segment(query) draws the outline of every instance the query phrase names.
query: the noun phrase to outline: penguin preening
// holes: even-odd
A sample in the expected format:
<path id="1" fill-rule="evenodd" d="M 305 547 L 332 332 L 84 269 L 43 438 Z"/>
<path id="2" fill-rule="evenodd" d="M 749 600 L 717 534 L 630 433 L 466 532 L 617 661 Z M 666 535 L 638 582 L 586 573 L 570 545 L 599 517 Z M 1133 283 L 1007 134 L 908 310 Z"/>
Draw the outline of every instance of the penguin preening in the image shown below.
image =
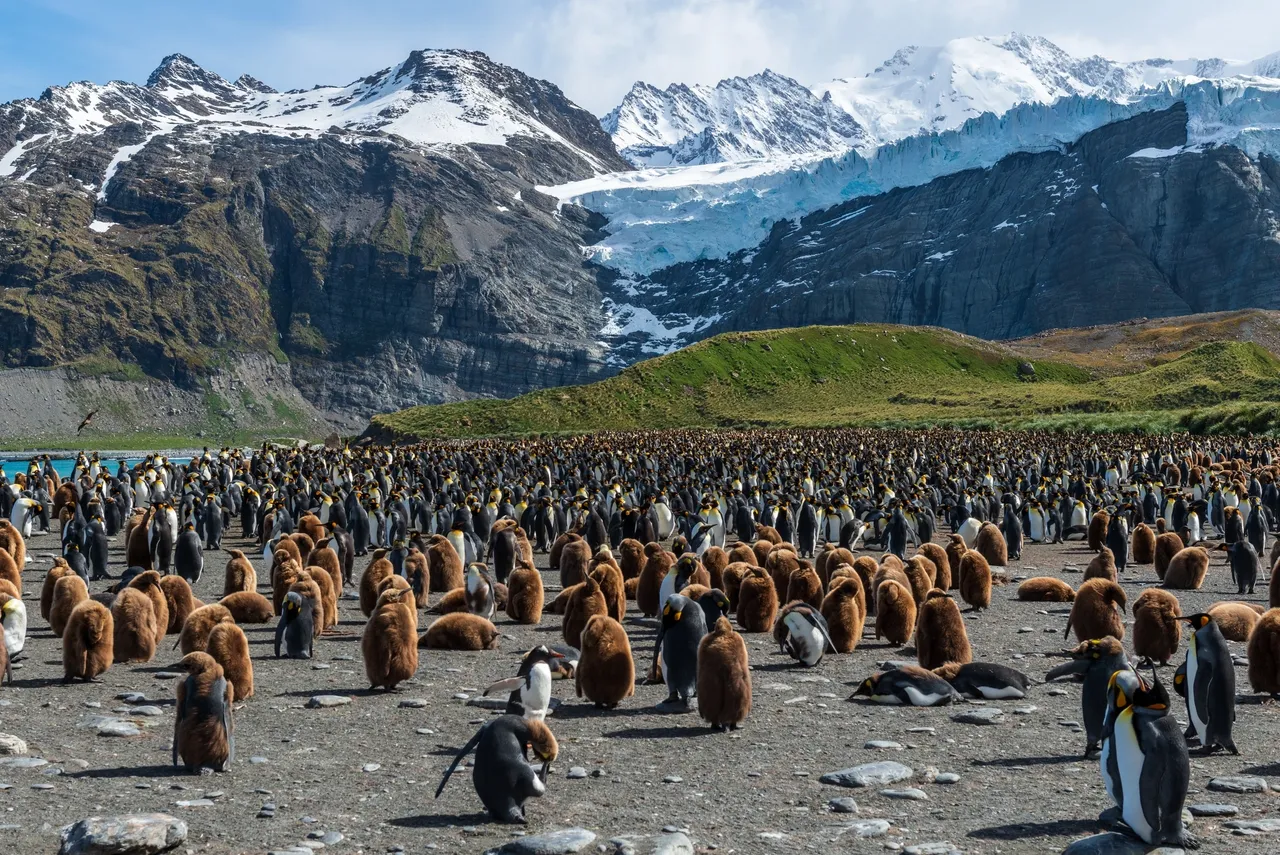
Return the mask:
<path id="1" fill-rule="evenodd" d="M 526 823 L 524 805 L 529 798 L 542 796 L 546 791 L 546 775 L 550 765 L 558 755 L 558 743 L 544 721 L 527 719 L 507 714 L 487 722 L 460 751 L 444 775 L 435 795 L 439 798 L 453 772 L 464 758 L 474 749 L 476 753 L 472 784 L 490 816 L 497 822 Z M 530 748 L 542 765 L 537 773 L 527 760 Z"/>
<path id="2" fill-rule="evenodd" d="M 814 667 L 820 662 L 825 654 L 837 652 L 831 638 L 826 620 L 819 610 L 806 603 L 790 603 L 780 613 L 777 619 L 779 626 L 775 627 L 775 635 L 782 635 L 782 646 L 791 657 L 805 667 Z"/>

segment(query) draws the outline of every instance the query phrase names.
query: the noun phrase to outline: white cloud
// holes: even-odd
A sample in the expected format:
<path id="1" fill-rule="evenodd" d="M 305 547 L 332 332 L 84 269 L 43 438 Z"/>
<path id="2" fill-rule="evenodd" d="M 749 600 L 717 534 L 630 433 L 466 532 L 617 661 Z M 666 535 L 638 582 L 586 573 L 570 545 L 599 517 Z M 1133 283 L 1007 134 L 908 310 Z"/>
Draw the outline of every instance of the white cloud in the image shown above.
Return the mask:
<path id="1" fill-rule="evenodd" d="M 397 62 L 414 48 L 457 47 L 481 50 L 530 74 L 553 81 L 578 103 L 600 115 L 613 107 L 637 79 L 663 86 L 673 82 L 711 83 L 728 76 L 753 74 L 768 67 L 808 84 L 865 74 L 905 44 L 939 44 L 954 37 L 1020 32 L 1047 36 L 1073 52 L 1126 60 L 1152 56 L 1251 59 L 1280 50 L 1280 30 L 1274 24 L 1275 0 L 1077 0 L 1071 4 L 1038 0 L 467 0 L 364 0 L 356 5 L 342 0 L 226 0 L 211 9 L 143 0 L 120 0 L 106 7 L 63 0 L 38 0 L 61 17 L 40 23 L 23 42 L 31 54 L 0 56 L 0 92 L 10 79 L 34 90 L 11 92 L 12 97 L 77 77 L 142 79 L 166 52 L 180 51 L 230 78 L 248 72 L 279 88 L 309 87 L 319 83 L 342 84 Z"/>

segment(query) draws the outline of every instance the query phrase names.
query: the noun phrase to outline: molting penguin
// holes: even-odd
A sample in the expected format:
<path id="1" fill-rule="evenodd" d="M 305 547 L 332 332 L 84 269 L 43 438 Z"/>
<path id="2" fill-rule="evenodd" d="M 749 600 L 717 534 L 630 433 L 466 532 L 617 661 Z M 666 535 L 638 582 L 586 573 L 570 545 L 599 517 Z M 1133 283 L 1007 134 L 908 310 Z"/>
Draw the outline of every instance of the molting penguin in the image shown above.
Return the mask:
<path id="1" fill-rule="evenodd" d="M 465 579 L 465 599 L 467 610 L 488 620 L 492 620 L 496 612 L 496 599 L 493 582 L 489 574 L 487 566 L 482 563 L 471 563 L 467 569 Z"/>
<path id="2" fill-rule="evenodd" d="M 1232 738 L 1232 730 L 1236 715 L 1235 704 L 1236 697 L 1234 664 L 1226 642 L 1215 620 L 1207 613 L 1198 613 L 1180 619 L 1188 621 L 1193 629 L 1187 648 L 1185 693 L 1190 723 L 1201 744 L 1201 751 L 1207 754 L 1223 747 L 1233 755 L 1239 753 Z M 1238 546 L 1247 541 L 1239 541 L 1232 546 Z"/>
<path id="3" fill-rule="evenodd" d="M 1107 636 L 1081 642 L 1072 652 L 1072 660 L 1049 671 L 1045 678 L 1047 682 L 1067 676 L 1072 676 L 1083 679 L 1081 706 L 1086 735 L 1085 758 L 1097 749 L 1104 729 L 1107 707 L 1108 689 L 1112 675 L 1118 671 L 1133 671 L 1119 639 Z"/>
<path id="4" fill-rule="evenodd" d="M 180 756 L 189 771 L 199 773 L 203 767 L 219 771 L 228 771 L 235 755 L 234 725 L 232 719 L 233 687 L 225 677 L 222 667 L 206 652 L 193 652 L 185 655 L 179 667 L 189 675 L 178 684 L 172 756 L 172 765 L 177 766 Z"/>
<path id="5" fill-rule="evenodd" d="M 529 798 L 542 796 L 546 791 L 545 781 L 548 768 L 558 755 L 558 744 L 545 722 L 527 720 L 514 715 L 504 715 L 486 723 L 460 751 L 444 775 L 436 793 L 438 799 L 453 772 L 464 758 L 475 748 L 476 756 L 473 772 L 473 786 L 490 815 L 495 821 L 525 824 L 524 804 Z M 531 747 L 542 765 L 537 774 L 529 763 L 528 752 Z"/>
<path id="6" fill-rule="evenodd" d="M 943 705 L 960 700 L 960 696 L 946 680 L 930 671 L 917 666 L 908 665 L 878 673 L 864 680 L 850 698 L 865 697 L 875 703 L 890 705 L 906 705 L 924 707 Z"/>

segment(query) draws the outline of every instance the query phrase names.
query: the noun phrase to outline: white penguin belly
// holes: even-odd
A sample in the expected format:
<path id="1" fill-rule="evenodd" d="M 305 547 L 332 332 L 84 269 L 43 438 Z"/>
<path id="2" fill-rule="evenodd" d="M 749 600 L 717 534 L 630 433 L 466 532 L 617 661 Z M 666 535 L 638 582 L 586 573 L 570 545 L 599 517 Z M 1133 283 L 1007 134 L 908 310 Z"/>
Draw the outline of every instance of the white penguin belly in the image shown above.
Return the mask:
<path id="1" fill-rule="evenodd" d="M 1034 542 L 1039 542 L 1045 540 L 1045 531 L 1043 517 L 1039 513 L 1034 513 L 1029 516 L 1029 528 L 1028 539 Z"/>
<path id="2" fill-rule="evenodd" d="M 1101 776 L 1107 793 L 1112 802 L 1116 804 L 1118 807 L 1122 807 L 1116 798 L 1113 781 L 1108 772 L 1108 766 L 1109 760 L 1113 751 L 1112 739 L 1104 739 L 1102 743 L 1100 758 L 1100 764 Z"/>
<path id="3" fill-rule="evenodd" d="M 21 653 L 25 646 L 26 618 L 24 613 L 14 612 L 5 620 L 3 634 L 7 650 L 10 656 Z"/>
<path id="4" fill-rule="evenodd" d="M 806 632 L 802 629 L 801 633 L 792 632 L 792 637 L 797 647 L 798 659 L 808 666 L 816 665 L 821 659 L 824 652 L 824 641 L 820 631 L 815 627 L 809 627 Z"/>
<path id="5" fill-rule="evenodd" d="M 1128 708 L 1121 713 L 1116 724 L 1114 743 L 1122 788 L 1122 819 L 1143 840 L 1149 843 L 1153 835 L 1153 830 L 1142 808 L 1141 777 L 1145 757 L 1137 741 L 1133 708 Z"/>
<path id="6" fill-rule="evenodd" d="M 1202 744 L 1205 744 L 1207 729 L 1207 718 L 1206 711 L 1201 710 L 1197 707 L 1195 699 L 1195 690 L 1198 668 L 1198 653 L 1194 633 L 1189 642 L 1186 662 L 1187 668 L 1185 686 L 1189 718 Z"/>
<path id="7" fill-rule="evenodd" d="M 996 699 L 1019 699 L 1025 697 L 1024 691 L 1013 685 L 1000 687 L 988 687 L 984 686 L 978 687 L 978 689 L 983 698 L 991 700 Z"/>
<path id="8" fill-rule="evenodd" d="M 539 663 L 532 668 L 527 685 L 522 689 L 521 697 L 524 708 L 524 718 L 528 720 L 544 720 L 548 710 L 551 691 L 551 680 L 549 667 L 543 663 Z"/>
<path id="9" fill-rule="evenodd" d="M 967 548 L 972 548 L 982 524 L 972 517 L 971 517 L 961 524 L 959 532 L 965 543 Z"/>
<path id="10" fill-rule="evenodd" d="M 922 692 L 916 687 L 912 685 L 905 685 L 902 690 L 910 700 L 913 706 L 927 707 L 935 705 L 941 701 L 943 696 L 938 693 L 927 693 Z"/>

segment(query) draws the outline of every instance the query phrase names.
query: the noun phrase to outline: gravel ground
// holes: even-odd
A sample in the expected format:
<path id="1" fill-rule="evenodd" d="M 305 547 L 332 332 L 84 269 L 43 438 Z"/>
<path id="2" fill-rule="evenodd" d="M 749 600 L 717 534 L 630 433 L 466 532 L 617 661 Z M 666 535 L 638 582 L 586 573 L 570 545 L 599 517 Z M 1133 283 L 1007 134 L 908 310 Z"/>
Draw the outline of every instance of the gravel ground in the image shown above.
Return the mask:
<path id="1" fill-rule="evenodd" d="M 603 713 L 574 697 L 571 681 L 555 684 L 563 704 L 549 720 L 562 749 L 545 797 L 528 803 L 529 834 L 581 825 L 603 845 L 616 836 L 658 835 L 665 826 L 685 830 L 700 852 L 881 852 L 943 841 L 966 853 L 1051 853 L 1098 829 L 1095 817 L 1109 805 L 1094 761 L 1083 761 L 1078 685 L 1035 686 L 1026 700 L 992 702 L 1006 713 L 993 727 L 956 723 L 950 717 L 973 706 L 899 710 L 846 700 L 857 683 L 885 659 L 911 659 L 913 651 L 875 642 L 870 621 L 865 642 L 850 656 L 828 656 L 815 670 L 796 667 L 763 635 L 747 636 L 753 671 L 754 707 L 742 731 L 726 735 L 705 729 L 695 713 L 661 713 L 664 686 L 643 686 L 618 710 Z M 517 627 L 500 614 L 501 650 L 481 653 L 423 652 L 418 675 L 395 694 L 368 693 L 358 645 L 363 623 L 356 598 L 343 599 L 340 632 L 319 641 L 314 662 L 274 660 L 272 626 L 246 626 L 256 670 L 256 694 L 236 712 L 237 759 L 230 773 L 199 777 L 170 769 L 174 682 L 158 674 L 179 659 L 172 635 L 150 665 L 112 667 L 101 684 L 61 686 L 60 642 L 39 617 L 39 585 L 58 545 L 55 536 L 36 536 L 24 581 L 31 623 L 28 645 L 13 687 L 0 687 L 0 730 L 28 741 L 29 755 L 49 762 L 38 768 L 0 768 L 0 852 L 56 852 L 59 827 L 86 816 L 161 810 L 183 819 L 190 828 L 185 851 L 240 853 L 286 849 L 333 831 L 328 849 L 344 852 L 480 852 L 514 839 L 518 829 L 487 822 L 466 772 L 457 774 L 439 801 L 431 795 L 453 754 L 493 712 L 467 704 L 491 681 L 513 674 L 518 653 L 540 642 L 560 642 L 560 617 L 547 614 L 540 627 Z M 1189 804 L 1225 802 L 1239 807 L 1239 818 L 1258 819 L 1276 811 L 1273 795 L 1211 792 L 1210 778 L 1245 773 L 1280 779 L 1280 709 L 1250 695 L 1244 670 L 1239 667 L 1238 757 L 1193 758 Z M 1015 602 L 1012 584 L 996 590 L 991 610 L 966 620 L 976 659 L 1012 664 L 1038 678 L 1060 661 L 1067 606 Z M 916 776 L 895 786 L 922 790 L 924 800 L 891 799 L 873 788 L 843 789 L 818 782 L 823 773 L 877 760 L 904 762 Z M 1077 544 L 1028 546 L 1009 576 L 1058 575 L 1077 586 L 1090 555 Z M 1193 827 L 1210 851 L 1262 852 L 1275 847 L 1266 837 L 1234 838 L 1221 819 L 1197 819 Z M 1231 597 L 1228 570 L 1217 552 L 1204 591 L 1179 593 L 1185 613 Z M 82 724 L 92 715 L 118 715 L 142 723 L 141 736 L 109 738 Z M 641 666 L 649 664 L 655 627 L 634 615 L 625 621 Z M 221 591 L 223 557 L 215 555 L 195 593 L 208 603 Z M 1151 567 L 1138 567 L 1123 580 L 1131 601 L 1155 578 Z M 144 717 L 116 697 L 128 691 L 144 693 L 160 714 Z M 350 696 L 349 706 L 308 710 L 306 702 L 319 693 Z M 846 797 L 857 800 L 857 813 L 835 813 L 828 803 Z M 868 740 L 893 740 L 901 748 L 864 748 Z M 934 782 L 937 771 L 960 776 L 955 784 Z M 583 767 L 588 777 L 568 779 L 570 767 Z M 1185 720 L 1185 706 L 1175 697 L 1175 714 Z M 264 803 L 276 806 L 273 818 L 262 817 Z"/>

